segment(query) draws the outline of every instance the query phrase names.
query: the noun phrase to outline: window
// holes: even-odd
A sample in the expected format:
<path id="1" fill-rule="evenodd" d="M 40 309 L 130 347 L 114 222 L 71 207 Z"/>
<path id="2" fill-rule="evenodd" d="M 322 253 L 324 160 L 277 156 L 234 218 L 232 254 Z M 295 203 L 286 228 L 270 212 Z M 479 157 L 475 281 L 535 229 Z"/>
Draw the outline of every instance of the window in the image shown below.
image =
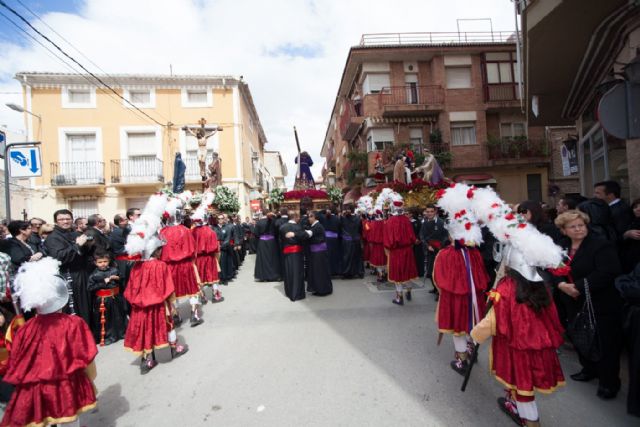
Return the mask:
<path id="1" fill-rule="evenodd" d="M 374 94 L 382 92 L 385 88 L 388 90 L 390 86 L 390 78 L 388 73 L 380 73 L 378 74 L 367 74 L 364 80 L 363 85 L 363 90 L 364 94 Z"/>
<path id="2" fill-rule="evenodd" d="M 484 70 L 483 81 L 488 86 L 485 90 L 485 95 L 488 101 L 499 101 L 519 99 L 519 91 L 516 90 L 516 85 L 519 81 L 518 66 L 516 60 L 516 52 L 489 52 L 484 54 L 483 60 L 484 62 Z"/>
<path id="3" fill-rule="evenodd" d="M 96 160 L 98 158 L 97 154 L 96 133 L 81 133 L 77 134 L 66 134 L 67 144 L 66 143 L 67 151 L 67 159 L 73 163 L 83 163 Z"/>
<path id="4" fill-rule="evenodd" d="M 95 88 L 62 88 L 62 108 L 96 108 L 96 101 Z"/>
<path id="5" fill-rule="evenodd" d="M 519 122 L 513 123 L 501 123 L 500 126 L 501 137 L 504 139 L 526 136 L 526 127 L 525 123 Z"/>
<path id="6" fill-rule="evenodd" d="M 98 207 L 97 200 L 73 200 L 69 202 L 69 209 L 73 214 L 74 219 L 81 217 L 86 218 L 91 215 L 98 213 Z"/>
<path id="7" fill-rule="evenodd" d="M 528 196 L 527 199 L 529 200 L 541 202 L 542 200 L 542 183 L 541 174 L 527 174 L 527 192 Z"/>
<path id="8" fill-rule="evenodd" d="M 182 107 L 212 107 L 213 103 L 212 90 L 205 88 L 199 89 L 201 88 L 195 89 L 186 88 L 182 90 Z"/>
<path id="9" fill-rule="evenodd" d="M 447 88 L 449 89 L 472 88 L 471 77 L 471 67 L 445 67 L 446 76 L 446 80 Z"/>
<path id="10" fill-rule="evenodd" d="M 151 89 L 125 89 L 124 94 L 125 99 L 130 102 L 124 102 L 125 107 L 132 108 L 131 104 L 133 104 L 137 107 L 142 108 L 155 108 L 155 90 Z"/>
<path id="11" fill-rule="evenodd" d="M 476 142 L 475 122 L 455 122 L 451 124 L 451 135 L 452 145 L 457 146 L 470 145 L 474 145 L 478 142 Z"/>
<path id="12" fill-rule="evenodd" d="M 157 158 L 156 145 L 156 132 L 127 132 L 127 154 L 129 159 L 150 160 Z"/>
<path id="13" fill-rule="evenodd" d="M 385 148 L 393 146 L 394 142 L 394 133 L 393 129 L 389 128 L 379 128 L 375 129 L 371 129 L 367 137 L 367 145 L 368 151 L 383 151 Z"/>
<path id="14" fill-rule="evenodd" d="M 80 131 L 69 131 L 62 130 L 63 139 L 61 139 L 60 156 L 62 161 L 58 164 L 56 173 L 57 175 L 53 177 L 54 181 L 60 185 L 84 185 L 100 183 L 104 183 L 104 170 L 101 161 L 102 155 L 96 132 Z"/>
<path id="15" fill-rule="evenodd" d="M 420 151 L 421 148 L 423 144 L 423 137 L 422 128 L 411 128 L 410 131 L 410 137 L 409 141 L 412 147 L 412 150 L 416 151 Z"/>

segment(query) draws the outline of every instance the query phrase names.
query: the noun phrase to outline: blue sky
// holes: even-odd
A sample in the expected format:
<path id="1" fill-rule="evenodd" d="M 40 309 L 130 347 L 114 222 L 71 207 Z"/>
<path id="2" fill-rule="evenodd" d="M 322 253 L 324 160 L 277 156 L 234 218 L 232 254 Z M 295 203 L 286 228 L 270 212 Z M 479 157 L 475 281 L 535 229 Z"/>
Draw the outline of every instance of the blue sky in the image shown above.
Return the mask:
<path id="1" fill-rule="evenodd" d="M 24 0 L 20 0 L 26 7 L 40 16 L 53 12 L 68 13 L 77 13 L 82 5 L 81 0 L 42 0 L 36 1 Z M 23 37 L 19 35 L 20 31 L 7 21 L 4 17 L 0 16 L 0 42 L 6 42 L 17 43 L 24 46 L 26 42 Z M 36 18 L 16 0 L 4 0 L 7 4 L 30 21 L 36 20 Z M 12 14 L 6 9 L 0 7 L 0 12 L 10 17 L 12 21 L 18 23 L 23 27 L 25 26 Z"/>

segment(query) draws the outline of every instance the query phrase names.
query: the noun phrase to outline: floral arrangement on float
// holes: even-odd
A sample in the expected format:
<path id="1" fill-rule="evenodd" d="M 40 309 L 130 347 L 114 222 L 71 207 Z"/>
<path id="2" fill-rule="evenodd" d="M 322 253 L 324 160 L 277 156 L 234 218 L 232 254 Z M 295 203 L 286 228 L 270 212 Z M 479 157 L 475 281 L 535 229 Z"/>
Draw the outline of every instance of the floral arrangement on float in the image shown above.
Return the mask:
<path id="1" fill-rule="evenodd" d="M 344 193 L 343 193 L 342 189 L 338 188 L 334 186 L 332 186 L 327 189 L 327 195 L 329 199 L 334 205 L 339 206 L 341 205 L 344 197 Z"/>
<path id="2" fill-rule="evenodd" d="M 287 200 L 292 200 L 292 199 L 296 200 L 304 198 L 319 199 L 328 199 L 328 195 L 327 192 L 322 190 L 307 189 L 305 190 L 294 190 L 284 193 L 284 199 Z"/>
<path id="3" fill-rule="evenodd" d="M 218 210 L 227 213 L 237 213 L 240 209 L 240 204 L 237 195 L 232 191 L 228 188 L 222 185 L 216 186 L 213 192 L 214 196 L 212 203 L 216 206 Z"/>

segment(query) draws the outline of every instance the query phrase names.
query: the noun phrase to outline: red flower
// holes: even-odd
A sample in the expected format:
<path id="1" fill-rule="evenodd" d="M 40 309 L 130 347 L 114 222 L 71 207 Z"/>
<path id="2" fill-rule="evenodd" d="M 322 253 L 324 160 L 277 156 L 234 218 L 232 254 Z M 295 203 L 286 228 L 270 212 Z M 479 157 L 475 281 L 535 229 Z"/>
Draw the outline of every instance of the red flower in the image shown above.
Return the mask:
<path id="1" fill-rule="evenodd" d="M 443 197 L 446 192 L 446 190 L 444 189 L 439 189 L 436 193 L 435 197 L 437 201 L 438 200 Z"/>
<path id="2" fill-rule="evenodd" d="M 489 214 L 488 218 L 490 221 L 494 219 L 494 215 L 493 214 Z"/>
<path id="3" fill-rule="evenodd" d="M 465 215 L 466 214 L 466 210 L 462 210 L 454 214 L 454 219 L 458 219 Z"/>
<path id="4" fill-rule="evenodd" d="M 526 228 L 527 224 L 528 223 L 519 223 L 518 226 L 518 228 L 522 229 Z"/>
<path id="5" fill-rule="evenodd" d="M 470 222 L 466 222 L 468 223 L 465 223 L 465 228 L 466 230 L 470 230 L 472 225 Z"/>
<path id="6" fill-rule="evenodd" d="M 145 236 L 144 232 L 139 232 L 135 233 L 141 238 L 144 239 L 145 237 Z"/>
<path id="7" fill-rule="evenodd" d="M 452 182 L 449 186 L 450 188 L 454 188 L 456 185 L 457 184 Z"/>
<path id="8" fill-rule="evenodd" d="M 568 276 L 571 272 L 571 268 L 567 265 L 563 265 L 563 266 L 556 268 L 549 268 L 548 270 L 551 274 L 555 276 L 560 277 Z"/>
<path id="9" fill-rule="evenodd" d="M 501 206 L 497 203 L 493 203 L 491 206 L 491 208 L 497 208 Z"/>
<path id="10" fill-rule="evenodd" d="M 468 199 L 472 199 L 474 195 L 475 188 L 473 187 L 472 187 L 467 191 L 467 195 L 466 195 Z"/>
<path id="11" fill-rule="evenodd" d="M 509 214 L 505 215 L 505 219 L 508 220 L 513 220 L 515 219 L 515 215 L 512 213 L 507 213 Z"/>
<path id="12" fill-rule="evenodd" d="M 166 220 L 168 220 L 170 218 L 170 214 L 166 211 L 164 211 L 162 215 L 162 218 Z"/>
<path id="13" fill-rule="evenodd" d="M 510 237 L 511 236 L 507 233 L 505 233 L 505 239 L 509 239 Z"/>

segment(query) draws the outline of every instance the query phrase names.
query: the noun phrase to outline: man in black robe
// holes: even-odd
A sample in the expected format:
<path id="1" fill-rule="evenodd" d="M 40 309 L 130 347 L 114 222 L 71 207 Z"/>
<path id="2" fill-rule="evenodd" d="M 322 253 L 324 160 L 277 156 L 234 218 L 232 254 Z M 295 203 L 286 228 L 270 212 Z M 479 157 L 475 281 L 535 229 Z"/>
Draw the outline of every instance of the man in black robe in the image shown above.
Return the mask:
<path id="1" fill-rule="evenodd" d="M 412 225 L 414 233 L 416 237 L 416 241 L 413 248 L 414 256 L 415 261 L 418 274 L 418 277 L 423 277 L 425 274 L 425 254 L 422 242 L 419 237 L 422 224 L 422 220 L 421 216 L 418 210 L 417 214 L 416 212 L 407 213 Z"/>
<path id="2" fill-rule="evenodd" d="M 276 236 L 278 242 L 280 254 L 282 253 L 283 245 L 280 235 L 279 230 L 281 226 L 289 222 L 288 209 L 286 208 L 281 208 L 279 217 L 275 220 Z M 281 263 L 280 267 L 280 271 L 284 271 L 284 257 L 279 257 Z"/>
<path id="3" fill-rule="evenodd" d="M 329 258 L 327 245 L 325 239 L 325 231 L 314 212 L 310 212 L 308 216 L 310 224 L 311 236 L 308 242 L 309 243 L 308 274 L 307 278 L 308 282 L 308 290 L 317 296 L 323 296 L 331 294 L 333 290 L 329 265 Z"/>
<path id="4" fill-rule="evenodd" d="M 339 238 L 340 226 L 340 219 L 336 214 L 335 210 L 331 210 L 327 209 L 323 215 L 319 215 L 318 218 L 325 230 L 325 236 L 328 249 L 328 254 L 330 262 L 330 268 L 331 276 L 338 276 L 342 274 L 342 253 L 341 242 Z"/>
<path id="5" fill-rule="evenodd" d="M 351 279 L 355 277 L 364 278 L 364 266 L 362 257 L 361 236 L 361 222 L 359 217 L 353 214 L 352 208 L 349 206 L 340 219 L 340 233 L 342 240 L 343 265 L 343 270 L 342 274 L 344 279 Z"/>
<path id="6" fill-rule="evenodd" d="M 219 260 L 220 268 L 219 277 L 221 284 L 226 285 L 234 278 L 233 261 L 232 262 L 233 250 L 231 243 L 231 230 L 226 223 L 226 216 L 220 213 L 217 217 L 217 223 L 212 227 L 214 232 L 216 233 L 220 248 L 220 256 Z"/>
<path id="7" fill-rule="evenodd" d="M 449 239 L 449 234 L 445 227 L 445 223 L 438 215 L 436 205 L 428 204 L 423 213 L 424 217 L 419 234 L 419 238 L 424 246 L 425 256 L 426 262 L 425 277 L 432 279 L 435 258 L 440 249 L 445 246 Z M 437 294 L 437 290 L 434 284 L 433 289 L 428 292 Z"/>
<path id="8" fill-rule="evenodd" d="M 304 266 L 303 251 L 303 243 L 310 238 L 311 231 L 306 231 L 298 224 L 299 218 L 298 213 L 293 213 L 289 215 L 289 222 L 280 226 L 280 239 L 283 245 L 284 281 L 284 287 L 286 296 L 292 301 L 300 300 L 305 298 Z"/>
<path id="9" fill-rule="evenodd" d="M 249 233 L 248 238 L 248 249 L 250 254 L 257 254 L 258 238 L 256 232 L 256 226 L 258 218 L 254 215 L 253 219 L 248 223 L 248 229 Z"/>
<path id="10" fill-rule="evenodd" d="M 49 256 L 61 261 L 60 272 L 67 281 L 71 293 L 67 311 L 79 315 L 91 326 L 92 312 L 92 302 L 91 294 L 88 289 L 88 278 L 91 262 L 87 256 L 84 247 L 87 241 L 87 236 L 75 233 L 72 228 L 73 220 L 72 212 L 66 209 L 62 209 L 54 212 L 54 229 L 44 242 Z"/>
<path id="11" fill-rule="evenodd" d="M 254 277 L 256 281 L 269 282 L 280 281 L 282 276 L 280 268 L 281 263 L 280 249 L 276 235 L 275 214 L 265 212 L 265 216 L 257 221 L 255 228 L 255 233 L 258 240 L 257 249 L 256 262 L 254 272 Z"/>

